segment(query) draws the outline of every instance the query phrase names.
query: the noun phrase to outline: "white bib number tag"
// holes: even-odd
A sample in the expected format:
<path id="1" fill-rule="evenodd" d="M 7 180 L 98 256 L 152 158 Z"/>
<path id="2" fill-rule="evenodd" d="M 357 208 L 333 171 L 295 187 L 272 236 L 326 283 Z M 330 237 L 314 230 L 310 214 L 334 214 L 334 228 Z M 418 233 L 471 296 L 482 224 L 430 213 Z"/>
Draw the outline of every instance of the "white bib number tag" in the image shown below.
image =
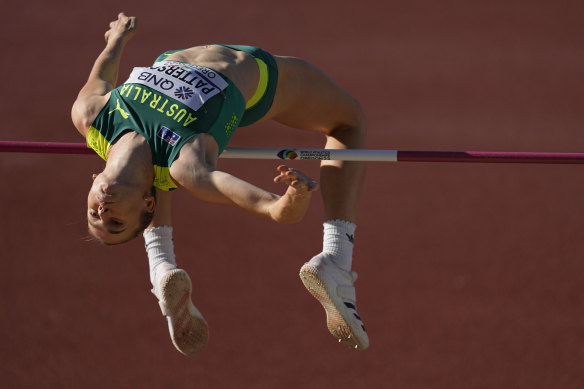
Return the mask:
<path id="1" fill-rule="evenodd" d="M 164 94 L 169 97 L 179 101 L 196 111 L 208 100 L 222 91 L 229 85 L 217 72 L 202 66 L 185 64 L 185 63 L 173 61 L 164 61 L 155 63 L 153 67 L 135 67 L 126 82 L 144 85 Z"/>

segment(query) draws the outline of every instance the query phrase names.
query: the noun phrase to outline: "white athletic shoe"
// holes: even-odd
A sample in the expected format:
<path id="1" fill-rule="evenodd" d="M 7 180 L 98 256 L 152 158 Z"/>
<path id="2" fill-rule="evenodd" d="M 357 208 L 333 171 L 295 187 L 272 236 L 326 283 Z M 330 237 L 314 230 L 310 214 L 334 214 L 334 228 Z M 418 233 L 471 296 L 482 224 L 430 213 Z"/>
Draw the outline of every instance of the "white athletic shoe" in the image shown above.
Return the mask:
<path id="1" fill-rule="evenodd" d="M 157 284 L 157 288 L 151 290 L 159 300 L 159 304 L 163 315 L 167 317 L 168 325 L 171 339 L 177 350 L 186 355 L 192 354 L 202 350 L 206 345 L 208 341 L 208 327 L 206 322 L 201 314 L 194 305 L 191 300 L 192 285 L 189 275 L 183 269 L 175 269 L 165 273 Z"/>
<path id="2" fill-rule="evenodd" d="M 326 312 L 328 329 L 333 336 L 351 348 L 363 350 L 369 346 L 369 339 L 361 319 L 356 310 L 356 296 L 353 284 L 357 278 L 357 274 L 353 271 L 347 272 L 333 263 L 329 255 L 321 253 L 303 265 L 300 271 L 301 280 L 310 293 L 322 304 Z"/>

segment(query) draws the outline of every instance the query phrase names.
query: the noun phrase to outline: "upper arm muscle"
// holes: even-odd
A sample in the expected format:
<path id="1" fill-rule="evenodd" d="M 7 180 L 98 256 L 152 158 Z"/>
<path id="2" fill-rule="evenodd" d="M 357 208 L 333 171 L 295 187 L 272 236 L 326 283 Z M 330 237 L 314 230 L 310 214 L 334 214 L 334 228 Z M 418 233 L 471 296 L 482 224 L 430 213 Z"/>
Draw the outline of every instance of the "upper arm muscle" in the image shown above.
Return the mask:
<path id="1" fill-rule="evenodd" d="M 89 128 L 109 98 L 109 92 L 106 96 L 90 93 L 83 93 L 83 90 L 73 105 L 71 113 L 72 120 L 79 133 L 85 137 Z"/>

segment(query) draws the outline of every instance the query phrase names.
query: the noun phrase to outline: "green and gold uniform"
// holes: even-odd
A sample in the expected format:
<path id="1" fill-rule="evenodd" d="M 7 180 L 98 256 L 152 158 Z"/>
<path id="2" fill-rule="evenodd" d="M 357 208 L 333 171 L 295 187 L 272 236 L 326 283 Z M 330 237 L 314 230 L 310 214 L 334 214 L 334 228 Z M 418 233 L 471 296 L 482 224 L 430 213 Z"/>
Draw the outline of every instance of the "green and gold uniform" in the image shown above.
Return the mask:
<path id="1" fill-rule="evenodd" d="M 124 131 L 131 130 L 144 136 L 151 148 L 155 175 L 154 186 L 164 190 L 172 190 L 177 187 L 170 177 L 169 170 L 181 147 L 196 134 L 207 133 L 213 136 L 219 147 L 219 154 L 224 150 L 237 127 L 249 125 L 262 118 L 271 106 L 277 83 L 277 69 L 273 56 L 257 47 L 225 45 L 227 47 L 249 53 L 256 60 L 260 74 L 260 81 L 253 97 L 246 103 L 240 91 L 230 80 L 216 71 L 206 67 L 175 61 L 164 60 L 167 56 L 176 51 L 169 51 L 160 56 L 151 67 L 135 67 L 128 80 L 112 91 L 109 99 L 92 124 L 87 134 L 87 145 L 98 153 L 103 159 L 107 159 L 107 152 L 110 146 Z"/>

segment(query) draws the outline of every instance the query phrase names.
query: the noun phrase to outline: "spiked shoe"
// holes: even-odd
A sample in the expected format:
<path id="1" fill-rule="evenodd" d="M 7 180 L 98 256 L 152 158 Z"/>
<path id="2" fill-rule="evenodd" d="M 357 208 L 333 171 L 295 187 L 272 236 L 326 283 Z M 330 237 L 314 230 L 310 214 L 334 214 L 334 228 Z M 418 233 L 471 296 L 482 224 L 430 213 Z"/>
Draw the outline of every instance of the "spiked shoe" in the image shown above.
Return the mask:
<path id="1" fill-rule="evenodd" d="M 369 345 L 369 339 L 361 319 L 357 313 L 355 288 L 353 284 L 357 278 L 357 273 L 345 271 L 332 262 L 330 255 L 321 253 L 302 266 L 300 273 L 300 277 L 304 285 L 308 290 L 321 304 L 325 310 L 327 318 L 327 325 L 329 332 L 341 342 L 354 349 L 366 349 Z"/>
<path id="2" fill-rule="evenodd" d="M 162 313 L 167 319 L 171 340 L 178 351 L 186 355 L 192 354 L 202 350 L 206 345 L 208 341 L 208 327 L 206 322 L 201 314 L 191 301 L 192 284 L 189 276 L 183 269 L 174 269 L 165 274 L 157 284 L 158 288 L 153 289 L 152 292 L 158 297 L 160 306 Z"/>

